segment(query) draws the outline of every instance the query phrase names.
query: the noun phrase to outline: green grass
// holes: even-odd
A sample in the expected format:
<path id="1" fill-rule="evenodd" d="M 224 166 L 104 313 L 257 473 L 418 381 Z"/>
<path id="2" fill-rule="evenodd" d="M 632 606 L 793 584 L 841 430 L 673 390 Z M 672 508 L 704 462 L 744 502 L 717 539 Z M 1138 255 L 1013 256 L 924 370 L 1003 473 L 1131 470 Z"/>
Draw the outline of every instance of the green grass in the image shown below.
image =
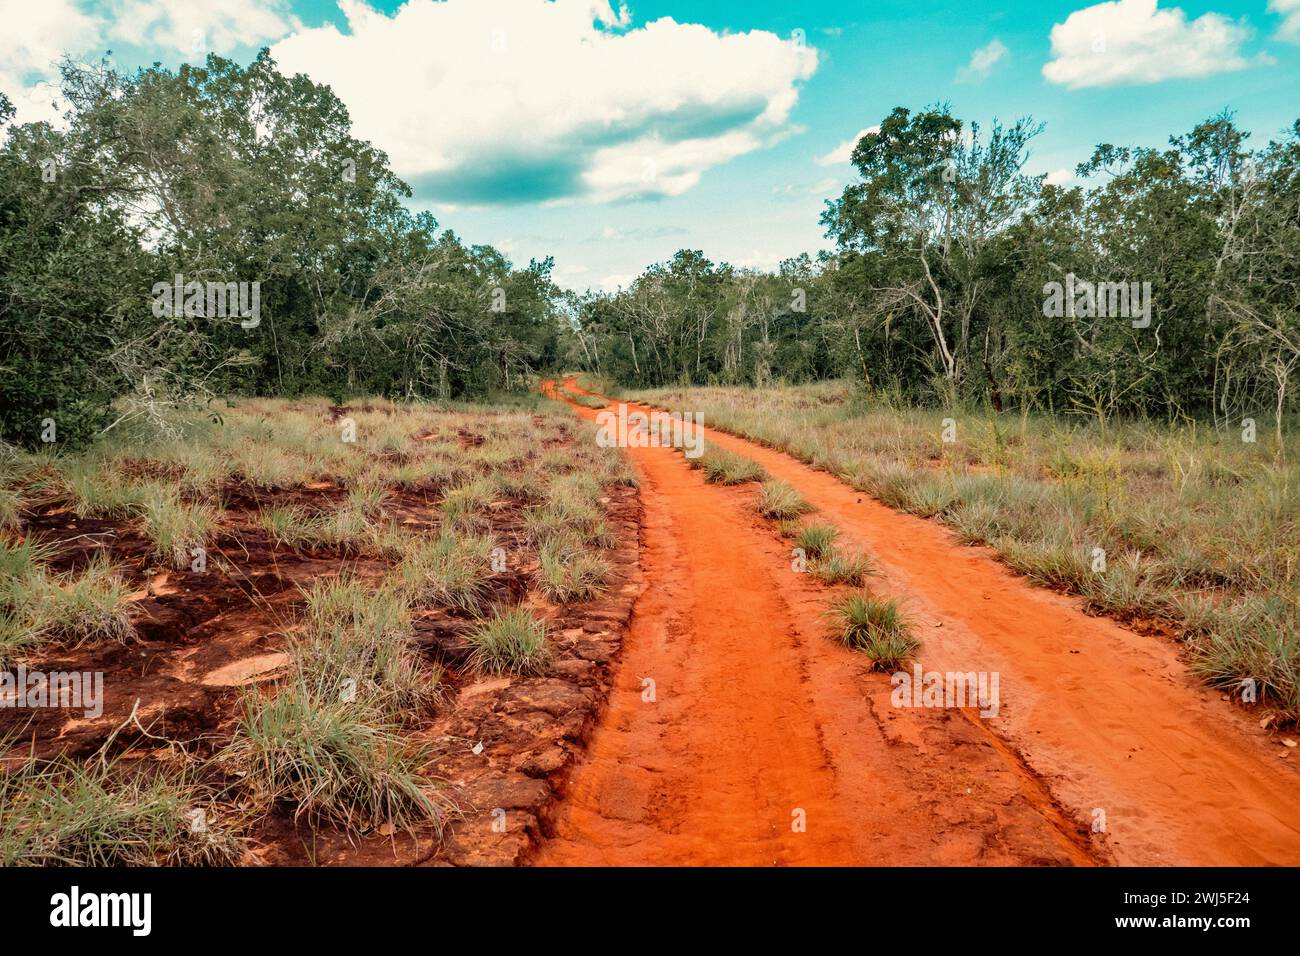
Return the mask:
<path id="1" fill-rule="evenodd" d="M 178 569 L 190 567 L 195 549 L 203 548 L 219 520 L 219 513 L 210 506 L 201 504 L 187 505 L 181 502 L 179 496 L 174 492 L 159 488 L 153 490 L 140 504 L 142 533 L 153 544 L 153 554 Z"/>
<path id="2" fill-rule="evenodd" d="M 443 526 L 448 530 L 472 534 L 484 531 L 491 527 L 487 512 L 493 497 L 492 483 L 486 480 L 479 479 L 452 489 L 446 493 L 441 504 Z"/>
<path id="3" fill-rule="evenodd" d="M 557 536 L 549 539 L 539 548 L 539 569 L 536 576 L 537 588 L 550 600 L 562 603 L 589 600 L 604 591 L 613 569 L 608 561 L 599 554 L 586 549 L 576 537 Z"/>
<path id="4" fill-rule="evenodd" d="M 257 805 L 269 809 L 282 802 L 294 807 L 294 816 L 314 824 L 325 821 L 360 834 L 387 824 L 408 831 L 427 824 L 441 831 L 448 805 L 434 794 L 433 783 L 419 771 L 429 757 L 359 702 L 339 700 L 336 695 L 317 694 L 300 680 L 281 686 L 269 700 L 253 691 L 245 697 L 243 713 L 230 743 L 219 760 L 239 776 Z"/>
<path id="5" fill-rule="evenodd" d="M 857 586 L 863 584 L 866 578 L 874 572 L 873 567 L 869 559 L 859 554 L 845 554 L 834 549 L 824 552 L 811 563 L 810 569 L 815 576 L 824 583 L 831 585 L 847 584 Z"/>
<path id="6" fill-rule="evenodd" d="M 712 448 L 696 459 L 687 459 L 691 466 L 702 469 L 708 482 L 726 485 L 734 485 L 754 481 L 765 481 L 768 477 L 767 472 L 759 465 L 751 460 L 723 449 Z"/>
<path id="7" fill-rule="evenodd" d="M 265 509 L 260 513 L 260 524 L 277 545 L 301 549 L 335 548 L 350 554 L 397 556 L 405 550 L 407 538 L 396 525 L 357 502 L 349 502 L 335 510 L 316 513 L 294 506 L 277 506 Z"/>
<path id="8" fill-rule="evenodd" d="M 320 689 L 320 693 L 361 701 L 392 723 L 415 722 L 430 710 L 439 696 L 440 670 L 423 662 L 415 644 L 411 613 L 405 595 L 393 588 L 372 586 L 354 577 L 321 580 L 305 592 L 304 631 L 290 645 L 298 675 L 306 686 Z"/>
<path id="9" fill-rule="evenodd" d="M 608 528 L 602 503 L 603 489 L 598 479 L 586 474 L 572 474 L 554 478 L 548 490 L 545 504 L 528 510 L 524 516 L 525 535 L 530 544 L 540 547 L 553 538 L 575 538 L 587 547 L 610 547 L 615 541 Z"/>
<path id="10" fill-rule="evenodd" d="M 79 518 L 126 519 L 138 513 L 142 504 L 153 489 L 148 486 L 129 484 L 108 465 L 91 459 L 69 461 L 63 465 L 64 483 L 74 511 Z"/>
<path id="11" fill-rule="evenodd" d="M 0 666 L 6 666 L 48 643 L 73 644 L 101 640 L 126 641 L 135 633 L 129 615 L 129 588 L 118 572 L 102 557 L 94 559 L 81 573 L 72 572 L 57 574 L 47 571 L 35 558 L 42 550 L 31 546 L 0 549 L 4 564 L 19 573 L 0 574 Z"/>
<path id="12" fill-rule="evenodd" d="M 1011 566 L 1042 585 L 1080 595 L 1091 610 L 1126 618 L 1153 618 L 1181 626 L 1198 671 L 1217 684 L 1252 679 L 1268 692 L 1266 699 L 1300 718 L 1300 645 L 1278 638 L 1300 610 L 1300 463 L 1293 451 L 1280 456 L 1271 439 L 1245 444 L 1236 425 L 1219 429 L 1202 422 L 1111 421 L 1105 424 L 1037 413 L 1000 414 L 973 408 L 950 410 L 897 407 L 883 398 L 861 401 L 843 381 L 793 387 L 663 389 L 629 396 L 670 408 L 701 411 L 716 427 L 789 453 L 894 508 L 947 524 L 962 543 L 990 546 Z M 959 441 L 948 445 L 940 441 L 941 419 L 957 417 Z M 1108 556 L 1107 572 L 1091 571 L 1092 548 L 1103 548 Z M 1192 618 L 1184 612 L 1204 605 L 1224 610 Z"/>
<path id="13" fill-rule="evenodd" d="M 490 589 L 488 580 L 493 542 L 491 538 L 475 535 L 460 535 L 444 532 L 431 539 L 417 539 L 411 543 L 395 573 L 396 580 L 412 601 L 418 604 L 438 606 L 474 615 L 481 613 Z"/>
<path id="14" fill-rule="evenodd" d="M 0 774 L 0 865 L 36 867 L 69 866 L 81 867 L 234 865 L 242 859 L 245 843 L 239 824 L 224 823 L 213 811 L 212 795 L 179 773 L 126 768 L 121 761 L 105 763 L 90 761 L 84 767 L 67 760 L 44 762 L 30 758 Z"/>
<path id="15" fill-rule="evenodd" d="M 20 525 L 24 504 L 22 495 L 13 489 L 0 487 L 0 531 L 16 528 Z"/>
<path id="16" fill-rule="evenodd" d="M 831 525 L 823 523 L 810 523 L 800 528 L 795 535 L 795 542 L 796 546 L 803 549 L 807 557 L 815 559 L 829 555 L 834 549 L 834 543 L 839 533 L 838 529 Z"/>
<path id="17" fill-rule="evenodd" d="M 546 624 L 524 607 L 513 607 L 478 623 L 467 636 L 474 649 L 471 659 L 472 666 L 478 671 L 486 673 L 499 673 L 538 674 L 544 671 L 552 655 Z"/>
<path id="18" fill-rule="evenodd" d="M 759 513 L 767 518 L 777 520 L 789 520 L 813 510 L 810 504 L 791 486 L 781 481 L 771 480 L 762 484 L 756 506 Z"/>
<path id="19" fill-rule="evenodd" d="M 829 612 L 833 636 L 842 643 L 865 654 L 872 662 L 872 669 L 893 672 L 908 663 L 919 649 L 920 643 L 895 600 L 878 598 L 865 593 L 857 593 L 834 603 Z"/>
<path id="20" fill-rule="evenodd" d="M 44 562 L 53 555 L 54 549 L 47 545 L 41 545 L 29 538 L 17 541 L 0 537 L 0 582 L 15 579 L 26 579 L 40 571 Z"/>

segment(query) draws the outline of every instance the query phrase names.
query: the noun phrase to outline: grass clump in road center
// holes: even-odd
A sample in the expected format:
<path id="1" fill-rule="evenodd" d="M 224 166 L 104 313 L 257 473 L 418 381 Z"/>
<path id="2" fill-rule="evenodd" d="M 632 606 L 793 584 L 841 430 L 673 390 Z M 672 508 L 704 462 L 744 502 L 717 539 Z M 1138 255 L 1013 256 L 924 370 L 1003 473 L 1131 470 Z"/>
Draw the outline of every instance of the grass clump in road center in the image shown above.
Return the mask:
<path id="1" fill-rule="evenodd" d="M 703 469 L 707 482 L 725 485 L 735 485 L 752 481 L 765 481 L 768 477 L 767 472 L 755 462 L 749 459 L 725 450 L 714 448 L 697 458 L 688 460 L 692 467 Z"/>
<path id="2" fill-rule="evenodd" d="M 815 576 L 824 583 L 829 585 L 846 584 L 857 586 L 861 585 L 869 575 L 874 573 L 873 565 L 866 556 L 859 554 L 846 554 L 832 548 L 829 553 L 824 553 L 813 561 L 811 569 Z"/>
<path id="3" fill-rule="evenodd" d="M 791 486 L 779 480 L 769 480 L 762 484 L 756 507 L 761 515 L 767 518 L 777 520 L 786 520 L 793 519 L 812 510 L 812 506 Z"/>
<path id="4" fill-rule="evenodd" d="M 888 672 L 896 670 L 911 660 L 920 646 L 920 641 L 914 636 L 912 627 L 895 600 L 878 598 L 867 593 L 857 593 L 844 598 L 832 605 L 829 615 L 833 634 L 841 643 L 865 653 L 872 662 L 872 668 Z"/>
<path id="5" fill-rule="evenodd" d="M 824 523 L 812 523 L 799 528 L 795 535 L 795 545 L 802 549 L 809 558 L 817 559 L 829 555 L 834 549 L 834 543 L 840 531 L 832 525 Z"/>

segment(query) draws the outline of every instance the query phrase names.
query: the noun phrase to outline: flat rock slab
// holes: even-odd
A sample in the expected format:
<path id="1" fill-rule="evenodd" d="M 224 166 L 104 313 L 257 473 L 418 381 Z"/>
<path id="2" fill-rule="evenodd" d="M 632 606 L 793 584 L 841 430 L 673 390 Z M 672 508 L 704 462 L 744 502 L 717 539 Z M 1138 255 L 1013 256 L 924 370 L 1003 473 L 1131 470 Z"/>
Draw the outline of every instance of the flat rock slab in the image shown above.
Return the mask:
<path id="1" fill-rule="evenodd" d="M 240 659 L 210 671 L 201 678 L 200 684 L 213 687 L 231 687 L 240 686 L 276 677 L 290 662 L 289 654 L 281 652 L 273 652 Z"/>

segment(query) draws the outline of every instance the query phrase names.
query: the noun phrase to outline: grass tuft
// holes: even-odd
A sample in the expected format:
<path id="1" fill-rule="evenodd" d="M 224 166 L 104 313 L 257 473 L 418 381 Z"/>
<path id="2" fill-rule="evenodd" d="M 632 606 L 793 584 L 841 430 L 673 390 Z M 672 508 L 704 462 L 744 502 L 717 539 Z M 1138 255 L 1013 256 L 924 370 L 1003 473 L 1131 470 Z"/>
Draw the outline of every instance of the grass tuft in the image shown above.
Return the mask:
<path id="1" fill-rule="evenodd" d="M 830 612 L 833 635 L 842 643 L 866 654 L 872 662 L 872 669 L 893 672 L 908 663 L 919 649 L 920 643 L 895 600 L 877 598 L 868 594 L 860 593 L 846 597 L 832 605 Z"/>
<path id="2" fill-rule="evenodd" d="M 545 623 L 532 615 L 525 607 L 514 607 L 479 623 L 467 636 L 475 649 L 470 662 L 477 671 L 488 673 L 512 672 L 522 674 L 537 674 L 543 672 L 552 654 Z"/>
<path id="3" fill-rule="evenodd" d="M 813 510 L 811 505 L 791 486 L 781 481 L 769 480 L 762 484 L 757 504 L 757 508 L 760 514 L 769 519 L 788 520 Z"/>

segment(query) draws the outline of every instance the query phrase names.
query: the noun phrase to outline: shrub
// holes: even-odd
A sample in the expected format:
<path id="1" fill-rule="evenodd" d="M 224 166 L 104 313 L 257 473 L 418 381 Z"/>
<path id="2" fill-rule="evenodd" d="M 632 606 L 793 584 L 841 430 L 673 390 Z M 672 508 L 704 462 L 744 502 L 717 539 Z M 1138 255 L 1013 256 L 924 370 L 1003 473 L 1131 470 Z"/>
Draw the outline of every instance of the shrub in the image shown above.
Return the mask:
<path id="1" fill-rule="evenodd" d="M 759 465 L 751 460 L 723 449 L 714 448 L 695 459 L 687 459 L 693 467 L 703 469 L 706 481 L 726 485 L 734 485 L 751 481 L 762 481 L 768 478 L 766 471 Z"/>

